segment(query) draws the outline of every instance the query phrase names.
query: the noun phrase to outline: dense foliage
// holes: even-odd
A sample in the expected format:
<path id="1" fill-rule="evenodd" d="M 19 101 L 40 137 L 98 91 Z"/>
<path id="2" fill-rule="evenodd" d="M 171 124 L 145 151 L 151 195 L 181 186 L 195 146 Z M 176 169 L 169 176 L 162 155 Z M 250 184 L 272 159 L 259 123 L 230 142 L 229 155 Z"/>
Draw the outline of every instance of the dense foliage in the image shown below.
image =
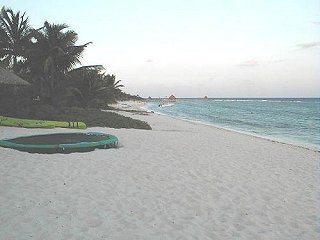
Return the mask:
<path id="1" fill-rule="evenodd" d="M 84 121 L 89 126 L 105 126 L 119 128 L 134 128 L 151 129 L 147 123 L 122 116 L 109 112 L 103 112 L 98 108 L 108 108 L 107 104 L 116 102 L 116 100 L 141 99 L 140 97 L 124 93 L 121 89 L 123 86 L 120 80 L 116 80 L 115 75 L 105 74 L 102 65 L 90 66 L 81 66 L 80 60 L 85 48 L 92 42 L 77 45 L 78 34 L 70 29 L 66 24 L 56 24 L 45 21 L 42 27 L 36 29 L 30 26 L 29 18 L 19 12 L 3 7 L 0 13 L 0 66 L 9 69 L 32 85 L 26 88 L 0 84 L 0 114 L 17 117 L 36 119 Z"/>
<path id="2" fill-rule="evenodd" d="M 105 74 L 103 66 L 81 66 L 80 59 L 85 49 L 91 42 L 77 45 L 78 34 L 70 29 L 66 24 L 56 24 L 45 21 L 43 26 L 37 29 L 33 28 L 29 25 L 29 20 L 25 13 L 15 12 L 8 8 L 2 7 L 0 14 L 0 61 L 1 66 L 11 69 L 18 75 L 32 84 L 32 91 L 30 91 L 30 97 L 46 104 L 57 106 L 70 106 L 99 108 L 122 98 L 131 97 L 121 91 L 122 84 L 120 80 L 116 80 L 114 75 Z"/>

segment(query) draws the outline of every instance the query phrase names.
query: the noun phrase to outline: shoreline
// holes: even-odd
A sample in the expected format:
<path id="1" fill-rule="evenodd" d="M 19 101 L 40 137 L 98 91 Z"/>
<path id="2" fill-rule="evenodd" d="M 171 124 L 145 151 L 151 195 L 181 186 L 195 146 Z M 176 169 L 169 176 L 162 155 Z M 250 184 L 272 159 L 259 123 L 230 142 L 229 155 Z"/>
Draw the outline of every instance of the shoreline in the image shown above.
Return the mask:
<path id="1" fill-rule="evenodd" d="M 283 144 L 308 150 L 320 153 L 320 149 L 318 150 L 315 146 L 314 148 L 293 143 L 284 141 L 282 141 L 279 139 L 273 138 L 256 134 L 244 131 L 238 130 L 233 129 L 219 126 L 214 124 L 208 123 L 203 122 L 194 120 L 186 119 L 181 118 L 158 112 L 153 112 L 156 114 L 169 117 L 174 119 L 203 125 L 214 128 L 223 130 L 237 133 L 249 136 L 254 137 L 281 144 Z"/>
<path id="2" fill-rule="evenodd" d="M 252 133 L 250 132 L 238 130 L 233 129 L 216 125 L 213 123 L 208 123 L 200 121 L 188 119 L 181 118 L 171 115 L 152 110 L 153 109 L 148 109 L 146 106 L 148 102 L 146 101 L 145 101 L 142 106 L 142 103 L 137 103 L 133 101 L 124 101 L 125 104 L 132 107 L 132 110 L 141 111 L 146 111 L 150 114 L 157 114 L 161 116 L 165 116 L 173 119 L 198 124 L 223 130 L 233 132 L 244 135 L 257 138 L 262 139 L 276 143 L 283 144 L 294 147 L 296 147 L 312 151 L 318 153 L 320 153 L 320 149 L 317 148 L 317 146 L 308 146 L 304 145 L 294 142 L 287 141 L 279 139 Z M 120 101 L 120 105 L 113 105 L 116 106 L 121 107 L 121 103 Z M 121 111 L 117 113 L 121 114 Z"/>

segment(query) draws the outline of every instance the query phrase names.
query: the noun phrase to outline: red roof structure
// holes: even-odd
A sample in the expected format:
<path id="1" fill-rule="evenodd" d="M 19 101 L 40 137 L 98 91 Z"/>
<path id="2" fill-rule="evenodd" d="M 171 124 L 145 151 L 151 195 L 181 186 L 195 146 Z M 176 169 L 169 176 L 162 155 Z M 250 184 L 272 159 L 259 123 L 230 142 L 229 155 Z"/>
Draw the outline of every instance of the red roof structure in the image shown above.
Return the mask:
<path id="1" fill-rule="evenodd" d="M 169 101 L 176 101 L 176 97 L 173 95 L 172 94 L 169 98 L 168 97 Z"/>

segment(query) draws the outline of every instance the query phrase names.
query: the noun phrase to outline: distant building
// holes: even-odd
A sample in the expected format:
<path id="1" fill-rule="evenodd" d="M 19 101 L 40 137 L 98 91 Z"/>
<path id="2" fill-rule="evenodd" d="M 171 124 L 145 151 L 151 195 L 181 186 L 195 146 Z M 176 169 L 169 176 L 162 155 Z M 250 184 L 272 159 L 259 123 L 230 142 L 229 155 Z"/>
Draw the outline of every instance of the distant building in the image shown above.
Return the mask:
<path id="1" fill-rule="evenodd" d="M 167 99 L 170 101 L 176 101 L 176 97 L 173 95 L 172 95 Z"/>
<path id="2" fill-rule="evenodd" d="M 206 97 L 205 95 L 204 99 L 208 99 L 207 95 Z"/>

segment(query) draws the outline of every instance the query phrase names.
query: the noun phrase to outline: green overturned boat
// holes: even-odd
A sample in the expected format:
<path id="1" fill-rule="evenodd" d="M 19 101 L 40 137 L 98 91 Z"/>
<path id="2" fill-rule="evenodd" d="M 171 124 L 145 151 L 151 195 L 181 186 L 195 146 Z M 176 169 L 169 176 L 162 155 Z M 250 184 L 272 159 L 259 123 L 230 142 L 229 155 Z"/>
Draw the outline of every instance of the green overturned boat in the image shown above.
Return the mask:
<path id="1" fill-rule="evenodd" d="M 14 127 L 33 128 L 67 128 L 82 129 L 86 129 L 86 124 L 82 122 L 71 122 L 55 121 L 39 120 L 23 119 L 15 118 L 0 116 L 0 126 Z"/>

